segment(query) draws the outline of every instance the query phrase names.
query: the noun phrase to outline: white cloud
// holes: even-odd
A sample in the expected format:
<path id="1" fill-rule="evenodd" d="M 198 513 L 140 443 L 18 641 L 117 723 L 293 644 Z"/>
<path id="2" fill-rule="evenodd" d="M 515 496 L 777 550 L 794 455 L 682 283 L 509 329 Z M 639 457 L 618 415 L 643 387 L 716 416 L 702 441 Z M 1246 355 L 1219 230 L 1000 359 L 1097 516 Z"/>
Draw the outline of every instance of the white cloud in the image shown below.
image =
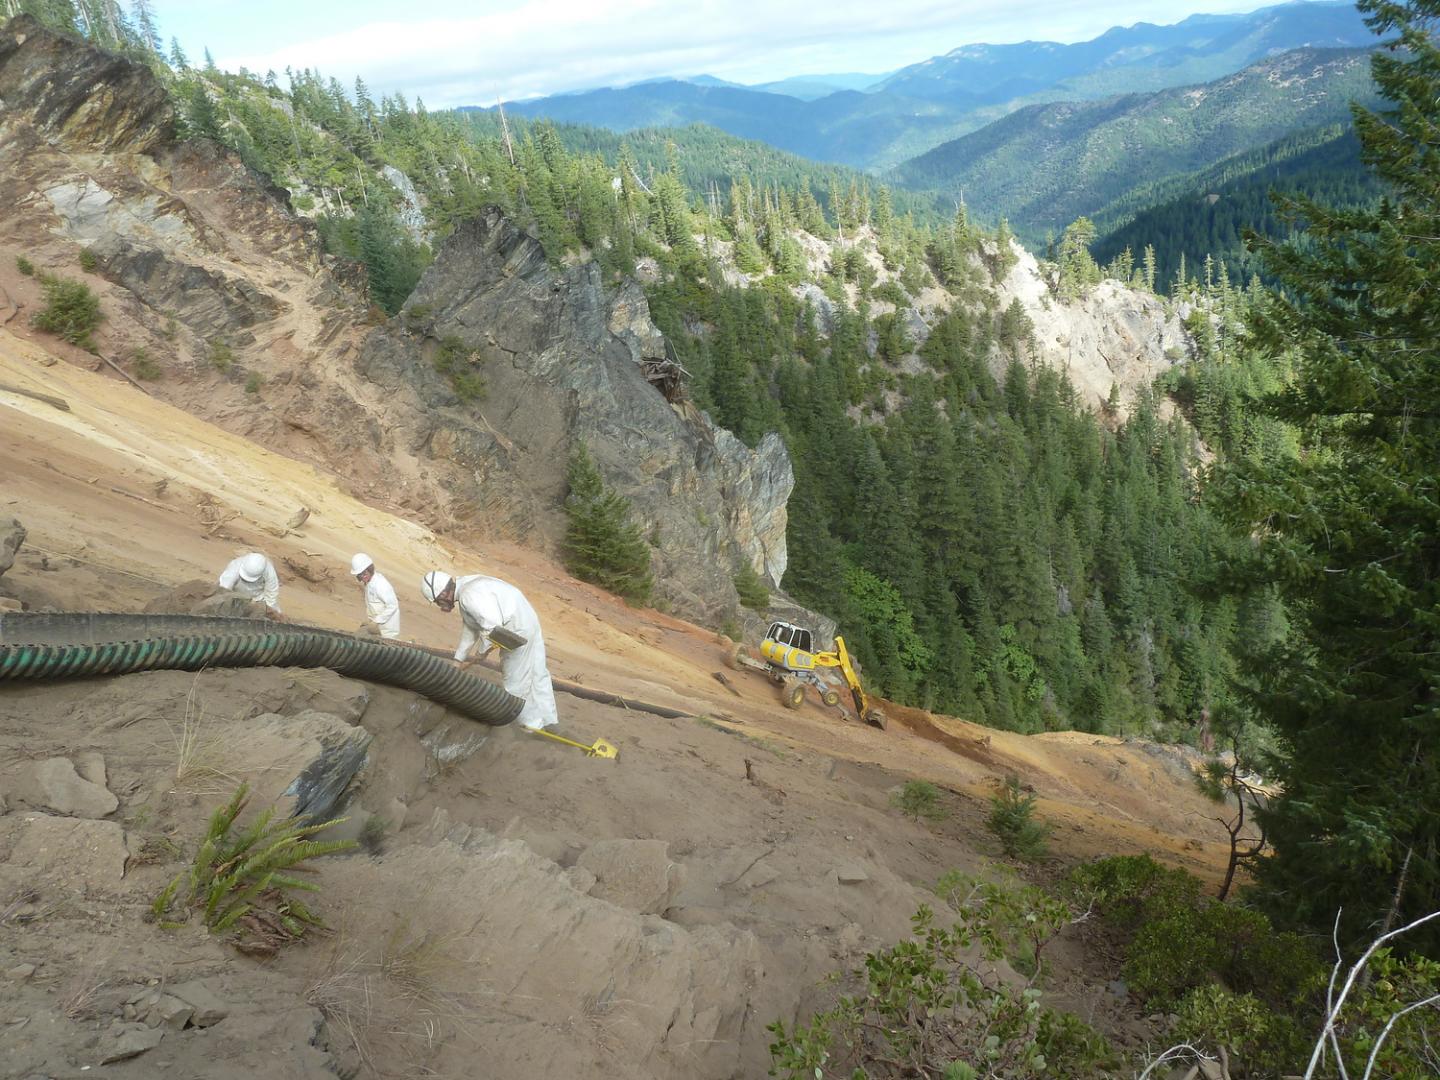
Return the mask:
<path id="1" fill-rule="evenodd" d="M 734 0 L 730 2 L 666 3 L 655 0 L 522 0 L 481 16 L 369 22 L 335 34 L 296 42 L 261 54 L 219 56 L 221 67 L 256 70 L 314 67 L 347 83 L 359 74 L 379 93 L 397 89 L 424 98 L 430 107 L 490 103 L 499 95 L 508 100 L 660 76 L 708 73 L 741 81 L 757 81 L 791 74 L 849 70 L 884 71 L 976 41 L 1000 42 L 1036 38 L 1072 40 L 1095 35 L 1113 24 L 1146 18 L 1168 22 L 1181 17 L 1171 5 L 1152 1 L 1102 4 L 1027 0 L 1005 5 L 969 0 L 947 3 L 917 0 L 868 1 L 835 0 L 821 8 L 776 0 Z"/>

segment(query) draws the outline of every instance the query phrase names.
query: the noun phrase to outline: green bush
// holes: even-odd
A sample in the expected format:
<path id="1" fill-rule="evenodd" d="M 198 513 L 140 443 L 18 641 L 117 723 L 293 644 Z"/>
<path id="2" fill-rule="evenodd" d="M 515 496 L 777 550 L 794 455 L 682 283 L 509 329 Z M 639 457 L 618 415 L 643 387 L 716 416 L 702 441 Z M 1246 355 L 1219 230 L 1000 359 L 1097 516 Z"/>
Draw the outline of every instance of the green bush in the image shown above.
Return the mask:
<path id="1" fill-rule="evenodd" d="M 745 563 L 740 566 L 732 579 L 742 606 L 757 611 L 764 611 L 769 607 L 770 594 L 765 582 L 749 564 Z"/>
<path id="2" fill-rule="evenodd" d="M 1192 990 L 1218 981 L 1235 994 L 1252 994 L 1268 1008 L 1286 1011 L 1311 995 L 1323 977 L 1323 967 L 1315 950 L 1297 934 L 1276 932 L 1266 916 L 1252 910 L 1218 902 L 1202 895 L 1200 880 L 1182 870 L 1163 867 L 1147 856 L 1123 856 L 1103 860 L 1073 870 L 1065 886 L 1077 905 L 1090 907 L 1118 928 L 1132 934 L 1124 949 L 1123 975 L 1131 991 L 1154 1008 L 1173 1008 Z"/>
<path id="3" fill-rule="evenodd" d="M 1022 793 L 1018 777 L 1007 776 L 1004 786 L 991 798 L 991 811 L 986 824 L 1000 841 L 1006 856 L 1030 860 L 1041 858 L 1048 853 L 1047 839 L 1052 830 L 1051 826 L 1035 818 L 1034 806 L 1037 798 L 1034 793 Z"/>
<path id="4" fill-rule="evenodd" d="M 935 891 L 952 910 L 971 916 L 988 946 L 999 949 L 1014 969 L 1034 981 L 1039 979 L 1042 969 L 1042 949 L 1066 926 L 1075 920 L 1075 913 L 1070 904 L 1041 888 L 1022 881 L 1004 866 L 989 869 L 995 877 L 983 878 L 952 870 L 937 881 Z"/>
<path id="5" fill-rule="evenodd" d="M 824 1078 L 926 1076 L 956 1080 L 1003 1076 L 1007 1080 L 1094 1075 L 1097 1064 L 1114 1058 L 1103 1038 L 1077 1020 L 1062 1018 L 1039 1005 L 1040 990 L 1014 987 L 994 967 L 1004 956 L 984 910 L 959 911 L 953 925 L 939 925 L 932 909 L 922 906 L 912 919 L 912 938 L 866 956 L 863 969 L 850 977 L 860 985 L 855 993 L 842 996 L 836 1005 L 789 1029 L 782 1020 L 771 1024 L 771 1075 L 797 1080 Z M 967 958 L 977 948 L 986 965 L 973 967 Z"/>
<path id="6" fill-rule="evenodd" d="M 97 269 L 97 258 L 92 250 L 88 248 L 82 248 L 77 259 L 83 272 L 92 273 Z"/>
<path id="7" fill-rule="evenodd" d="M 910 780 L 905 783 L 900 791 L 892 793 L 890 803 L 913 820 L 940 820 L 947 816 L 947 811 L 939 804 L 940 789 L 930 782 L 919 780 Z"/>
<path id="8" fill-rule="evenodd" d="M 1132 930 L 1143 922 L 1178 905 L 1195 906 L 1200 902 L 1201 881 L 1183 870 L 1163 866 L 1148 855 L 1110 857 L 1077 867 L 1067 877 L 1062 890 L 1080 906 L 1092 909 L 1123 929 Z"/>
<path id="9" fill-rule="evenodd" d="M 93 352 L 95 348 L 92 335 L 102 318 L 98 297 L 84 283 L 41 273 L 39 277 L 46 302 L 44 307 L 32 316 L 32 325 L 39 329 L 56 335 L 68 342 Z"/>
<path id="10" fill-rule="evenodd" d="M 638 526 L 631 521 L 629 504 L 622 497 L 606 488 L 598 471 L 583 444 L 577 444 L 570 461 L 565 509 L 568 521 L 563 553 L 567 569 L 578 578 L 598 585 L 635 604 L 647 603 L 654 585 L 650 565 L 651 552 Z"/>
<path id="11" fill-rule="evenodd" d="M 247 376 L 244 386 L 244 389 L 247 394 L 258 394 L 263 385 L 263 376 L 257 372 L 250 372 Z"/>
<path id="12" fill-rule="evenodd" d="M 34 276 L 35 272 L 34 264 L 25 256 L 17 256 L 15 261 L 18 272 L 24 276 Z"/>
<path id="13" fill-rule="evenodd" d="M 484 399 L 486 391 L 484 379 L 475 371 L 475 355 L 458 336 L 450 335 L 442 339 L 432 362 L 435 370 L 447 376 L 457 397 L 466 404 Z"/>
<path id="14" fill-rule="evenodd" d="M 163 377 L 163 370 L 158 363 L 152 359 L 144 348 L 136 348 L 131 354 L 131 367 L 134 377 L 143 381 L 157 381 Z"/>
<path id="15" fill-rule="evenodd" d="M 1177 1020 L 1171 1034 L 1173 1039 L 1190 1043 L 1213 1054 L 1223 1047 L 1233 1061 L 1241 1062 L 1249 1076 L 1276 1076 L 1294 1069 L 1303 1059 L 1314 1035 L 1291 1015 L 1271 1008 L 1251 994 L 1237 994 L 1217 984 L 1209 983 L 1191 990 L 1176 1008 Z"/>
<path id="16" fill-rule="evenodd" d="M 232 349 L 226 341 L 216 338 L 209 343 L 208 362 L 218 371 L 223 374 L 228 373 L 233 366 L 235 357 Z"/>
<path id="17" fill-rule="evenodd" d="M 290 873 L 302 863 L 327 854 L 353 849 L 358 845 L 353 840 L 313 841 L 310 836 L 345 819 L 339 819 L 306 825 L 294 819 L 275 822 L 273 808 L 264 809 L 249 826 L 236 830 L 236 822 L 248 801 L 248 785 L 242 783 L 229 802 L 215 812 L 189 869 L 176 876 L 152 902 L 150 913 L 162 926 L 175 927 L 180 922 L 171 917 L 177 909 L 197 911 L 212 934 L 231 934 L 232 944 L 246 952 L 274 953 L 281 944 L 301 938 L 309 927 L 324 925 L 290 890 L 318 891 L 319 886 Z"/>

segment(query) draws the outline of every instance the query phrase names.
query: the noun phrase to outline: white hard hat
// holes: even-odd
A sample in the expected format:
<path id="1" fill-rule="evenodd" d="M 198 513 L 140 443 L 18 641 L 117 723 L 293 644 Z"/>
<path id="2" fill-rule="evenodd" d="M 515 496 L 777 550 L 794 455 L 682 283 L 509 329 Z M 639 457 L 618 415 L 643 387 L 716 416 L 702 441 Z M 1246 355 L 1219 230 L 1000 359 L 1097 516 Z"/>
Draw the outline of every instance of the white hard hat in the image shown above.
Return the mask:
<path id="1" fill-rule="evenodd" d="M 452 576 L 440 570 L 432 570 L 426 574 L 422 580 L 422 593 L 427 601 L 434 602 L 437 596 L 441 594 L 448 588 L 452 581 Z"/>
<path id="2" fill-rule="evenodd" d="M 239 575 L 243 580 L 251 582 L 258 581 L 264 574 L 269 560 L 262 554 L 257 552 L 248 554 L 242 558 L 239 570 Z"/>
<path id="3" fill-rule="evenodd" d="M 368 554 L 358 553 L 352 556 L 351 563 L 351 575 L 358 575 L 374 565 L 373 561 Z"/>

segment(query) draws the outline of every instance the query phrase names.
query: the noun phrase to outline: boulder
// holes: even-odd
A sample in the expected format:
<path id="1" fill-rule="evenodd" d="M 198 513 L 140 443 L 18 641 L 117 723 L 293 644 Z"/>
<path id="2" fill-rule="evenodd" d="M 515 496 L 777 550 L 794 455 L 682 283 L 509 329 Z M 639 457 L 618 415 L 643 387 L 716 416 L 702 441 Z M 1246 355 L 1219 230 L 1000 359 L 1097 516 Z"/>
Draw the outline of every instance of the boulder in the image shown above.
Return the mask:
<path id="1" fill-rule="evenodd" d="M 33 806 L 50 810 L 62 815 L 84 818 L 102 818 L 113 812 L 118 806 L 118 799 L 104 787 L 81 777 L 70 759 L 57 757 L 35 762 L 22 769 L 14 781 L 13 793 L 21 800 Z"/>
<path id="2" fill-rule="evenodd" d="M 222 1021 L 229 1015 L 229 1005 L 203 980 L 196 980 L 168 987 L 169 994 L 194 1010 L 188 1021 L 196 1027 L 209 1027 Z"/>
<path id="3" fill-rule="evenodd" d="M 17 553 L 26 538 L 27 532 L 16 518 L 0 518 L 0 576 L 10 569 Z"/>
<path id="4" fill-rule="evenodd" d="M 164 1031 L 140 1023 L 117 1022 L 112 1024 L 101 1044 L 101 1065 L 127 1060 L 158 1046 L 164 1036 Z"/>
<path id="5" fill-rule="evenodd" d="M 668 908 L 684 881 L 684 868 L 670 860 L 667 842 L 657 840 L 611 839 L 594 843 L 579 856 L 578 866 L 595 876 L 595 883 L 589 890 L 590 895 L 642 914 L 658 914 Z"/>

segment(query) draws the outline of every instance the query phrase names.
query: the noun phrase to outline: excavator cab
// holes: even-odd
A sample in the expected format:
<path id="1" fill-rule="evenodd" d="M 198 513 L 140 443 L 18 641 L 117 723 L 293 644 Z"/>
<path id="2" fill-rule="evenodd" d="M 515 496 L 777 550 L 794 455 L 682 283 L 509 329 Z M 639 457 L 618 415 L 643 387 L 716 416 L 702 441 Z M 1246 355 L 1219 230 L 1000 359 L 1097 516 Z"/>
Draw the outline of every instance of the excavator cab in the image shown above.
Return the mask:
<path id="1" fill-rule="evenodd" d="M 765 639 L 774 641 L 782 645 L 789 646 L 807 653 L 813 652 L 811 631 L 807 629 L 783 622 L 772 622 Z"/>

